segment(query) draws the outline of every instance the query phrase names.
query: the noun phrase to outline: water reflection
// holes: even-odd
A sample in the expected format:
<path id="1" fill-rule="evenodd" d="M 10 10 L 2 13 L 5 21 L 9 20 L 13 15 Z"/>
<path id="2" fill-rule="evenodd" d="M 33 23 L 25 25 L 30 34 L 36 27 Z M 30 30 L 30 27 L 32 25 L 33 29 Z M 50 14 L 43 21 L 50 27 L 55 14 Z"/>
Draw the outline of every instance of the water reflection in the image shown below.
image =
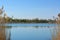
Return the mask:
<path id="1" fill-rule="evenodd" d="M 10 27 L 4 26 L 0 26 L 0 40 L 10 40 L 10 38 L 11 34 L 9 30 L 6 29 L 8 28 L 12 28 Z"/>
<path id="2" fill-rule="evenodd" d="M 54 27 L 48 27 L 50 26 L 46 27 L 45 27 L 40 26 L 42 27 L 38 26 L 31 27 L 33 26 L 27 27 L 23 27 L 19 26 L 21 27 L 17 27 L 5 26 L 0 26 L 0 40 L 52 40 L 52 29 L 53 31 Z"/>
<path id="3" fill-rule="evenodd" d="M 6 40 L 5 29 L 6 28 L 1 26 L 0 29 L 0 40 Z"/>
<path id="4" fill-rule="evenodd" d="M 51 35 L 50 28 L 41 27 L 35 28 L 37 27 L 13 27 L 11 30 L 11 40 L 51 40 Z"/>
<path id="5" fill-rule="evenodd" d="M 56 36 L 56 40 L 60 40 L 60 23 L 59 25 L 58 23 L 57 27 L 56 31 L 57 29 Z"/>

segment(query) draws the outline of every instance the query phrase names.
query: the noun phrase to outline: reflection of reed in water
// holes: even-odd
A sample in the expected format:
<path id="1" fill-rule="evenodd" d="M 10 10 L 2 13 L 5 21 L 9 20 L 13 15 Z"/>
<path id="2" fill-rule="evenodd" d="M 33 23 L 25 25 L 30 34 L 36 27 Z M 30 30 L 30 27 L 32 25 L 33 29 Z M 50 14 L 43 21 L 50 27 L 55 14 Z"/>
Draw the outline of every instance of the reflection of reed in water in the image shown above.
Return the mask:
<path id="1" fill-rule="evenodd" d="M 8 34 L 6 39 L 9 40 L 10 40 L 11 36 L 11 31 L 9 27 L 7 31 L 8 33 L 6 34 Z"/>
<path id="2" fill-rule="evenodd" d="M 56 35 L 56 40 L 60 40 L 60 24 L 57 24 L 57 35 L 56 33 L 57 37 Z"/>
<path id="3" fill-rule="evenodd" d="M 0 40 L 6 40 L 5 29 L 4 27 L 0 26 Z"/>
<path id="4" fill-rule="evenodd" d="M 7 27 L 3 26 L 0 26 L 0 40 L 10 40 L 10 36 L 11 36 L 10 30 L 7 30 Z"/>

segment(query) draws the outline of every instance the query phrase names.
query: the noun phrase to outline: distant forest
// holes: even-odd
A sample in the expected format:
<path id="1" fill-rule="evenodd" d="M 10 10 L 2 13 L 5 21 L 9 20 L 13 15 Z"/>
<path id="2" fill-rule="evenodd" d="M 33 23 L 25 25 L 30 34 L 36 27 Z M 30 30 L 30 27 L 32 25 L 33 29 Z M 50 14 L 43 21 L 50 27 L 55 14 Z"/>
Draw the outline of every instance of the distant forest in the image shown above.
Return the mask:
<path id="1" fill-rule="evenodd" d="M 8 23 L 55 23 L 55 20 L 50 19 L 46 20 L 48 19 L 37 19 L 39 18 L 33 19 L 15 19 L 9 18 L 8 21 Z"/>

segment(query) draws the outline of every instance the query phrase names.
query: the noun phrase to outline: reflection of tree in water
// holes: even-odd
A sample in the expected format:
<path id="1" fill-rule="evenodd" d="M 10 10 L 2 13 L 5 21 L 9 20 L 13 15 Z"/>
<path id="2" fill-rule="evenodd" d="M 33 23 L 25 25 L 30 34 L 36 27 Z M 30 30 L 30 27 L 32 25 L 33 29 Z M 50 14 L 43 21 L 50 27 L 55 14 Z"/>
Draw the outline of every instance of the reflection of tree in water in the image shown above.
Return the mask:
<path id="1" fill-rule="evenodd" d="M 39 26 L 34 26 L 35 28 L 39 28 Z"/>
<path id="2" fill-rule="evenodd" d="M 0 40 L 10 40 L 11 33 L 10 30 L 7 30 L 8 28 L 4 26 L 0 26 Z"/>

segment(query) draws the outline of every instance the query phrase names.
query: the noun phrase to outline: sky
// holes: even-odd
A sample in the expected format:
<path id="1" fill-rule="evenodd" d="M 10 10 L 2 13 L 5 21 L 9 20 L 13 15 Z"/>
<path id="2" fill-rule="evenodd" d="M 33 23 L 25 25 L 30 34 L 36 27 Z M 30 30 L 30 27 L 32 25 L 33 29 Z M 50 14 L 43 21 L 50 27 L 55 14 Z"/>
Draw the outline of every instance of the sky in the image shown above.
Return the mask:
<path id="1" fill-rule="evenodd" d="M 1 8 L 3 4 L 4 8 L 4 9 L 6 13 L 9 17 L 12 17 L 13 15 L 14 18 L 27 19 L 37 18 L 42 19 L 52 19 L 54 15 L 56 18 L 59 12 L 60 14 L 60 0 L 0 0 L 0 8 Z"/>

